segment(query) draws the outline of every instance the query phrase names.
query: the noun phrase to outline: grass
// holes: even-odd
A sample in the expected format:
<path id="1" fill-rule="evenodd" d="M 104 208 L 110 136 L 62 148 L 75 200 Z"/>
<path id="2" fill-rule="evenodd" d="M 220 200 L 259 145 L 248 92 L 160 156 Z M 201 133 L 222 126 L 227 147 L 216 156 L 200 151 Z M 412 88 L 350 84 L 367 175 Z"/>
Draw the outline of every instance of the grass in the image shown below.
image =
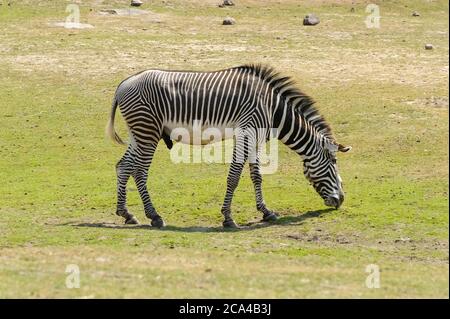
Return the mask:
<path id="1" fill-rule="evenodd" d="M 22 1 L 0 6 L 0 181 L 0 298 L 31 297 L 184 297 L 355 298 L 449 298 L 448 205 L 448 3 L 444 1 L 414 1 L 378 2 L 382 16 L 380 29 L 367 29 L 364 23 L 366 2 L 358 2 L 351 13 L 351 1 L 282 1 L 240 1 L 232 8 L 216 8 L 216 1 L 173 1 L 148 1 L 143 8 L 154 12 L 148 16 L 116 17 L 98 15 L 100 9 L 124 6 L 122 1 L 82 1 L 80 22 L 93 24 L 95 29 L 75 30 L 53 27 L 49 24 L 65 20 L 68 1 Z M 267 62 L 297 80 L 300 87 L 314 98 L 342 144 L 353 145 L 353 151 L 339 156 L 339 165 L 348 198 L 340 211 L 328 210 L 303 177 L 300 159 L 281 144 L 278 173 L 264 176 L 264 192 L 267 205 L 281 214 L 280 221 L 270 225 L 260 223 L 247 168 L 232 203 L 236 221 L 245 226 L 239 231 L 222 231 L 220 209 L 225 190 L 227 164 L 173 164 L 163 142 L 158 149 L 150 171 L 149 189 L 158 210 L 169 226 L 161 231 L 149 227 L 133 182 L 129 184 L 129 207 L 143 225 L 126 227 L 115 214 L 115 164 L 125 150 L 105 139 L 103 132 L 115 87 L 126 76 L 146 68 L 213 70 L 250 62 Z M 369 289 L 365 286 L 367 264 L 378 264 L 381 270 L 381 288 Z M 66 268 L 70 263 L 80 266 L 81 288 L 66 289 Z M 300 24 L 305 13 L 316 12 L 323 21 L 316 27 L 304 27 Z M 238 21 L 235 26 L 221 26 L 222 18 L 229 15 Z M 435 48 L 428 52 L 422 47 L 431 42 Z M 125 134 L 123 121 L 118 120 L 121 135 Z M 411 17 L 412 10 L 420 11 L 421 17 Z"/>

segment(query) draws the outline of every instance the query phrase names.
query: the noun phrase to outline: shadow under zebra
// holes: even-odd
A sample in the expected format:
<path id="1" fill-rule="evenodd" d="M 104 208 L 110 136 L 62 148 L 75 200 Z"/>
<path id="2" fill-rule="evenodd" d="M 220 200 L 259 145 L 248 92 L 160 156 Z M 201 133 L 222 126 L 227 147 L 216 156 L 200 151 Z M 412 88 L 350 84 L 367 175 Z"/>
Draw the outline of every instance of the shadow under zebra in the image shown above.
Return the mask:
<path id="1" fill-rule="evenodd" d="M 300 225 L 309 218 L 318 218 L 322 215 L 336 210 L 332 208 L 327 208 L 325 209 L 312 211 L 308 211 L 299 215 L 286 215 L 280 214 L 279 220 L 272 222 L 254 221 L 243 224 L 238 228 L 234 229 L 226 229 L 221 226 L 182 226 L 168 225 L 163 228 L 152 227 L 148 224 L 131 225 L 103 222 L 93 222 L 73 223 L 73 222 L 61 224 L 58 226 L 89 227 L 111 229 L 133 230 L 134 229 L 145 229 L 151 231 L 170 231 L 185 232 L 189 233 L 194 232 L 230 232 L 249 231 L 269 227 L 279 226 Z"/>

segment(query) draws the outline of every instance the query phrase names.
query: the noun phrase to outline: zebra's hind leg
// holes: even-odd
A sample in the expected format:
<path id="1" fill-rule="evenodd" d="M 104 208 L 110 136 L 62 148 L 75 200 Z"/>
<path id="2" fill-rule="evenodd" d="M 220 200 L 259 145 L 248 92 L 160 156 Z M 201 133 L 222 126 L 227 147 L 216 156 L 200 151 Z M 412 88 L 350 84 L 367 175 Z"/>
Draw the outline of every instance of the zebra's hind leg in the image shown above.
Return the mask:
<path id="1" fill-rule="evenodd" d="M 234 162 L 234 160 L 231 164 L 229 172 L 227 179 L 227 188 L 225 197 L 223 205 L 221 211 L 224 217 L 223 226 L 226 228 L 238 228 L 237 224 L 236 224 L 232 218 L 231 209 L 231 203 L 234 192 L 238 185 L 240 177 L 244 164 L 245 163 Z"/>
<path id="2" fill-rule="evenodd" d="M 254 163 L 250 162 L 249 164 L 250 170 L 250 175 L 254 186 L 256 199 L 256 206 L 257 210 L 263 213 L 263 221 L 273 221 L 277 220 L 277 214 L 267 208 L 263 198 L 262 191 L 262 176 L 260 170 L 260 164 L 259 159 L 256 159 Z"/>
<path id="3" fill-rule="evenodd" d="M 144 146 L 139 146 L 137 151 L 135 169 L 133 173 L 133 176 L 140 195 L 141 199 L 143 203 L 146 216 L 151 220 L 151 226 L 160 228 L 165 226 L 163 219 L 157 213 L 153 205 L 149 195 L 147 187 L 148 171 L 150 165 L 157 145 L 156 143 L 152 143 Z"/>
<path id="4" fill-rule="evenodd" d="M 116 165 L 117 181 L 117 203 L 116 214 L 124 218 L 125 220 L 125 224 L 139 224 L 138 220 L 129 212 L 126 206 L 126 187 L 128 180 L 132 173 L 134 169 L 134 156 L 131 147 L 129 147 L 122 158 L 118 162 Z"/>

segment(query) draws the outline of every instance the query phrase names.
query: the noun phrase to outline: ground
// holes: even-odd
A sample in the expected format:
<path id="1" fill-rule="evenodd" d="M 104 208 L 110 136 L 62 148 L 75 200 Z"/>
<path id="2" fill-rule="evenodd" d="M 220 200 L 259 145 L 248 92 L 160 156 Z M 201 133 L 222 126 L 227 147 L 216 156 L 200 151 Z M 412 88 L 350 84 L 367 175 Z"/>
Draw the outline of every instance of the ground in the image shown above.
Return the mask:
<path id="1" fill-rule="evenodd" d="M 69 1 L 0 1 L 0 217 L 0 297 L 66 297 L 73 298 L 132 297 L 341 298 L 388 298 L 449 297 L 448 194 L 448 1 L 377 1 L 381 16 L 379 28 L 366 28 L 366 1 L 235 1 L 235 7 L 217 8 L 219 0 L 197 1 L 146 1 L 142 8 L 152 13 L 138 16 L 113 16 L 100 14 L 99 10 L 126 7 L 129 1 L 78 1 L 81 23 L 91 24 L 95 28 L 76 30 L 54 26 L 55 22 L 64 22 L 69 13 L 65 11 Z M 246 168 L 234 199 L 233 213 L 242 230 L 223 231 L 220 210 L 225 190 L 227 164 L 173 164 L 164 143 L 160 143 L 150 172 L 149 187 L 155 205 L 169 226 L 161 230 L 149 227 L 133 181 L 129 183 L 129 207 L 142 223 L 138 226 L 126 226 L 115 214 L 115 164 L 125 150 L 105 138 L 104 131 L 116 85 L 124 78 L 140 70 L 152 68 L 214 70 L 251 62 L 267 63 L 296 80 L 300 88 L 314 98 L 322 114 L 327 118 L 339 142 L 353 146 L 352 152 L 339 155 L 338 162 L 347 195 L 340 210 L 329 210 L 303 177 L 301 159 L 281 144 L 278 172 L 264 176 L 263 188 L 268 206 L 280 214 L 278 223 L 262 224 L 254 203 L 253 187 Z M 76 265 L 80 272 L 80 288 L 66 288 L 68 265 Z M 366 280 L 373 263 L 380 271 L 380 288 L 367 288 Z M 302 26 L 302 17 L 311 12 L 318 15 L 322 23 L 313 27 Z M 221 24 L 225 16 L 236 18 L 236 24 L 228 27 Z M 127 136 L 122 118 L 116 120 L 121 136 Z M 425 43 L 433 44 L 434 50 L 424 50 Z M 412 17 L 412 11 L 419 11 L 420 17 Z"/>

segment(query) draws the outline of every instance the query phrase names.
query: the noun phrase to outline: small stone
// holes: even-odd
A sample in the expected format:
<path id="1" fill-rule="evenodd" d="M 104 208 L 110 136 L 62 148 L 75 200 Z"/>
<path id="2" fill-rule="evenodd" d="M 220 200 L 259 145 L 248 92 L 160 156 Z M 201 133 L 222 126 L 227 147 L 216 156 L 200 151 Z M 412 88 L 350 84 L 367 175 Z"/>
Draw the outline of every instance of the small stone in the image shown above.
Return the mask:
<path id="1" fill-rule="evenodd" d="M 425 44 L 425 49 L 427 50 L 431 50 L 435 47 L 431 44 Z"/>
<path id="2" fill-rule="evenodd" d="M 132 0 L 130 4 L 132 6 L 138 7 L 142 5 L 143 3 L 142 1 L 138 0 Z"/>
<path id="3" fill-rule="evenodd" d="M 308 26 L 312 26 L 316 25 L 320 23 L 320 19 L 314 14 L 310 14 L 306 15 L 303 21 L 303 25 Z"/>
<path id="4" fill-rule="evenodd" d="M 89 24 L 74 22 L 55 22 L 57 23 L 53 23 L 50 25 L 57 27 L 62 27 L 68 29 L 90 29 L 95 27 Z M 72 35 L 74 34 L 70 34 L 68 35 Z"/>
<path id="5" fill-rule="evenodd" d="M 98 12 L 103 15 L 112 15 L 127 16 L 131 16 L 148 14 L 150 13 L 149 11 L 140 9 L 131 8 L 129 9 L 102 9 Z"/>
<path id="6" fill-rule="evenodd" d="M 223 23 L 221 24 L 226 25 L 234 25 L 236 23 L 235 19 L 230 17 L 226 17 L 223 21 Z"/>
<path id="7" fill-rule="evenodd" d="M 219 5 L 219 7 L 232 6 L 234 6 L 234 4 L 232 0 L 223 0 L 222 4 Z"/>
<path id="8" fill-rule="evenodd" d="M 399 239 L 394 240 L 395 243 L 398 243 L 403 242 L 403 243 L 407 242 L 411 242 L 412 240 L 408 237 L 402 237 Z"/>
<path id="9" fill-rule="evenodd" d="M 412 14 L 413 17 L 419 17 L 420 15 L 420 13 L 416 11 L 413 11 Z"/>

